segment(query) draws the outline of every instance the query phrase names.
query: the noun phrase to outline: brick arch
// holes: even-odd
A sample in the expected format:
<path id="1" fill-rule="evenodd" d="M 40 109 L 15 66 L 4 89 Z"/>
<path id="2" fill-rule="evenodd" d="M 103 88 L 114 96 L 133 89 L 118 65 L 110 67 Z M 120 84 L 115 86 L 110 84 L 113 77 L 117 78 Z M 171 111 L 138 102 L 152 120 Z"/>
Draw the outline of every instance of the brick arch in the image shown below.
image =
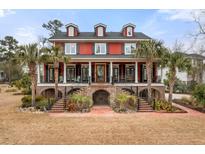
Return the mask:
<path id="1" fill-rule="evenodd" d="M 70 88 L 66 93 L 66 95 L 72 94 L 74 92 L 81 89 L 82 88 L 77 87 L 79 88 Z"/>
<path id="2" fill-rule="evenodd" d="M 155 90 L 158 94 L 154 93 L 155 97 L 157 98 L 164 99 L 164 94 L 161 88 L 153 87 L 151 87 L 151 90 Z M 140 87 L 138 90 L 138 97 L 140 93 L 141 92 L 148 89 L 147 87 Z M 157 97 L 157 95 L 158 95 L 158 96 Z"/>
<path id="3" fill-rule="evenodd" d="M 134 90 L 130 88 L 120 88 L 123 90 L 128 92 L 133 95 L 134 94 L 135 94 Z"/>
<path id="4" fill-rule="evenodd" d="M 107 91 L 109 90 L 100 89 L 96 90 L 96 91 L 92 93 L 92 98 L 95 105 L 109 105 L 110 103 L 110 92 Z"/>
<path id="5" fill-rule="evenodd" d="M 40 91 L 40 95 L 44 96 L 43 95 L 43 91 L 44 92 L 48 90 L 54 90 L 55 92 L 55 88 L 51 87 L 45 87 L 47 88 L 42 88 Z M 62 99 L 64 97 L 63 94 L 64 94 L 62 89 L 58 88 L 58 92 L 60 92 L 59 95 Z M 54 96 L 55 96 L 55 95 L 54 94 Z"/>

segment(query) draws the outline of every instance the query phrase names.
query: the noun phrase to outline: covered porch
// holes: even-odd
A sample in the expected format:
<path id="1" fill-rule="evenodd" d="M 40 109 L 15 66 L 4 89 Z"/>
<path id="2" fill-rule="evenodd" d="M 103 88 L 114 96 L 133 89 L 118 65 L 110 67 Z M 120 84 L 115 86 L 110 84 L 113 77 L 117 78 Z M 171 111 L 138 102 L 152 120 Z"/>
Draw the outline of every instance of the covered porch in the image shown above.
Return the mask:
<path id="1" fill-rule="evenodd" d="M 58 81 L 63 84 L 76 83 L 83 83 L 87 84 L 98 83 L 108 83 L 112 84 L 116 83 L 147 83 L 146 67 L 146 63 L 141 61 L 141 62 L 135 61 L 137 62 L 116 62 L 111 61 L 107 62 L 103 61 L 97 62 L 89 61 L 87 62 L 72 62 L 68 64 L 63 63 L 59 63 L 59 67 L 58 71 L 59 75 Z M 54 83 L 54 68 L 53 64 L 40 64 L 37 69 L 38 73 L 38 83 Z M 160 83 L 160 76 L 158 76 L 158 63 L 154 61 L 152 71 L 152 83 Z"/>

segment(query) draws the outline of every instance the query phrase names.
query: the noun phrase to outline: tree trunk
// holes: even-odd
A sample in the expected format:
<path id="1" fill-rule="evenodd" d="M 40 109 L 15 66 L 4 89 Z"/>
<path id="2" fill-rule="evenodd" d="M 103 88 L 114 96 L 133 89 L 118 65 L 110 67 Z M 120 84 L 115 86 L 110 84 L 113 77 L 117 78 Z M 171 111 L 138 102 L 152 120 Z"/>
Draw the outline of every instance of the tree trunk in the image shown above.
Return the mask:
<path id="1" fill-rule="evenodd" d="M 176 70 L 172 70 L 171 74 L 172 73 L 173 73 L 170 79 L 169 80 L 169 93 L 168 102 L 171 103 L 172 103 L 172 99 L 174 84 L 175 86 L 176 76 Z"/>
<path id="2" fill-rule="evenodd" d="M 173 81 L 170 81 L 169 84 L 169 93 L 168 102 L 171 103 L 172 103 L 173 87 L 174 87 Z"/>
<path id="3" fill-rule="evenodd" d="M 55 81 L 55 99 L 57 102 L 58 98 L 58 66 L 59 68 L 58 64 L 59 66 L 58 62 L 55 62 L 54 65 L 55 77 L 54 75 Z"/>
<path id="4" fill-rule="evenodd" d="M 151 75 L 152 63 L 151 61 L 147 61 L 147 67 L 146 65 L 147 72 L 147 76 L 148 90 L 148 101 L 150 104 L 152 100 L 151 89 L 151 81 L 152 83 L 151 79 L 152 73 Z"/>
<path id="5" fill-rule="evenodd" d="M 30 64 L 29 66 L 29 70 L 31 78 L 31 82 L 32 94 L 32 107 L 35 107 L 36 103 L 35 105 L 35 99 L 36 95 L 35 90 L 36 92 L 36 82 L 35 84 L 36 80 L 36 65 L 34 64 Z"/>
<path id="6" fill-rule="evenodd" d="M 9 81 L 9 85 L 11 85 L 11 71 L 10 60 L 9 62 L 8 66 L 9 65 L 8 69 Z"/>

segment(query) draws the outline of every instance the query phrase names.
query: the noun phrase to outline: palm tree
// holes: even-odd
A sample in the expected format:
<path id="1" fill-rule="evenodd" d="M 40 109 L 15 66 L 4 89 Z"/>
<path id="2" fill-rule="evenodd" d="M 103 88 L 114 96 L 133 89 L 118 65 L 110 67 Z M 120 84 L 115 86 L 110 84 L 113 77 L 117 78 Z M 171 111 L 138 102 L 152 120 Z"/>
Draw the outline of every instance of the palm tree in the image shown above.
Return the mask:
<path id="1" fill-rule="evenodd" d="M 17 54 L 17 58 L 16 59 L 25 66 L 26 65 L 27 65 L 29 69 L 29 73 L 31 77 L 31 81 L 32 95 L 32 106 L 35 106 L 35 94 L 37 81 L 36 76 L 37 78 L 36 72 L 36 68 L 37 64 L 41 61 L 41 58 L 38 53 L 38 48 L 36 43 L 32 44 L 25 45 L 20 47 L 20 49 Z"/>
<path id="2" fill-rule="evenodd" d="M 50 48 L 46 48 L 48 54 L 44 55 L 44 58 L 46 55 L 46 58 L 43 59 L 47 59 L 47 62 L 50 62 L 54 64 L 54 72 L 55 88 L 55 100 L 59 99 L 58 98 L 58 80 L 59 74 L 58 76 L 59 62 L 61 62 L 68 63 L 70 59 L 70 57 L 64 55 L 64 54 L 60 46 L 53 46 Z"/>
<path id="3" fill-rule="evenodd" d="M 168 67 L 169 70 L 167 74 L 169 87 L 169 96 L 168 100 L 171 104 L 172 100 L 173 89 L 175 84 L 175 83 L 177 79 L 176 75 L 177 71 L 177 69 L 181 71 L 189 71 L 191 67 L 191 62 L 189 58 L 185 56 L 185 54 L 181 52 L 178 52 L 181 50 L 177 49 L 177 51 L 175 48 L 175 52 L 168 51 L 162 58 L 162 66 L 164 67 Z"/>
<path id="4" fill-rule="evenodd" d="M 146 72 L 147 76 L 148 90 L 148 101 L 150 104 L 152 100 L 151 91 L 151 80 L 152 76 L 151 73 L 153 65 L 153 62 L 157 60 L 163 53 L 163 51 L 166 49 L 163 47 L 163 43 L 164 42 L 155 40 L 151 40 L 149 41 L 144 41 L 140 42 L 139 47 L 138 47 L 134 50 L 133 51 L 134 57 L 139 58 L 145 58 L 146 60 Z"/>

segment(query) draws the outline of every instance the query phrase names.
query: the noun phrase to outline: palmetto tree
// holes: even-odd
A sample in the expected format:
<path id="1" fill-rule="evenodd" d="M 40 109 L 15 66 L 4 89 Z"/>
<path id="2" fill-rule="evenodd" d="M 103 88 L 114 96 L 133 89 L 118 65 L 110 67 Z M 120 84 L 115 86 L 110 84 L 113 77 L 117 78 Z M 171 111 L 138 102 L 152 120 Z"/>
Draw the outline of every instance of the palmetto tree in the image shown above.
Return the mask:
<path id="1" fill-rule="evenodd" d="M 174 50 L 175 52 L 168 51 L 162 58 L 162 66 L 164 67 L 168 67 L 169 70 L 167 74 L 169 87 L 169 96 L 168 100 L 171 104 L 172 100 L 173 88 L 177 79 L 176 75 L 177 71 L 177 69 L 181 71 L 189 71 L 191 67 L 191 63 L 190 59 L 185 56 L 184 53 L 180 52 L 179 48 Z"/>
<path id="2" fill-rule="evenodd" d="M 38 52 L 39 52 L 37 45 L 38 44 L 29 44 L 27 45 L 21 46 L 20 49 L 17 54 L 17 58 L 16 58 L 21 64 L 26 65 L 27 65 L 29 69 L 29 73 L 31 77 L 31 81 L 32 95 L 32 106 L 35 106 L 35 95 L 37 80 L 36 67 L 39 62 L 41 62 L 41 57 L 40 57 Z"/>
<path id="3" fill-rule="evenodd" d="M 44 55 L 44 60 L 45 58 L 47 62 L 50 62 L 54 64 L 54 72 L 55 88 L 55 98 L 57 101 L 58 97 L 58 81 L 59 73 L 58 75 L 59 63 L 61 62 L 68 63 L 70 59 L 70 57 L 64 55 L 63 51 L 60 46 L 53 46 L 50 48 L 46 48 L 47 53 L 48 54 Z"/>
<path id="4" fill-rule="evenodd" d="M 152 101 L 151 90 L 151 83 L 152 73 L 153 62 L 157 60 L 163 53 L 163 52 L 165 49 L 163 46 L 163 42 L 161 41 L 154 40 L 150 40 L 148 41 L 144 41 L 140 42 L 139 46 L 134 50 L 133 51 L 134 57 L 139 58 L 144 58 L 146 61 L 146 72 L 147 76 L 148 90 L 148 102 L 150 103 Z"/>

